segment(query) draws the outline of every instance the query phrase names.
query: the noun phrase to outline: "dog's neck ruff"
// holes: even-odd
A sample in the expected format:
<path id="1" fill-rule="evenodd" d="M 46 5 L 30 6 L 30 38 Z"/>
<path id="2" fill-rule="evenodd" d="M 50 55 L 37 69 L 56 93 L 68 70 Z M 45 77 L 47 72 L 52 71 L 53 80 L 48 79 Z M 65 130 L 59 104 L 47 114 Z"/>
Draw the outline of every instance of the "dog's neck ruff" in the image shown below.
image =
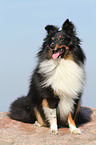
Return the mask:
<path id="1" fill-rule="evenodd" d="M 46 60 L 40 63 L 39 70 L 40 73 L 44 74 L 46 78 L 42 85 L 46 87 L 50 86 L 50 84 L 53 89 L 53 90 L 57 92 L 57 95 L 59 91 L 60 95 L 62 93 L 69 95 L 70 95 L 74 98 L 78 93 L 82 91 L 84 82 L 85 74 L 85 72 L 83 66 L 84 65 L 80 66 L 78 64 L 71 60 L 59 59 L 55 60 L 51 59 L 50 60 Z"/>

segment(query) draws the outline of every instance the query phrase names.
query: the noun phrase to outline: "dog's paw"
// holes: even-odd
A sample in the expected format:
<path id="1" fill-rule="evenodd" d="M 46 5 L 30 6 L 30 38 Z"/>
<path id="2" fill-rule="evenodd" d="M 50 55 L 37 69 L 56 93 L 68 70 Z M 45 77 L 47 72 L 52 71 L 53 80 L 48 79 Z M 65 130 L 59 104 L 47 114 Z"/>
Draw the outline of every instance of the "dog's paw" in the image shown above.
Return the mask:
<path id="1" fill-rule="evenodd" d="M 58 129 L 56 124 L 52 124 L 50 127 L 50 133 L 55 135 L 58 134 Z"/>
<path id="2" fill-rule="evenodd" d="M 70 130 L 72 134 L 79 134 L 80 135 L 81 134 L 81 130 L 78 128 L 74 126 L 72 126 L 68 129 Z"/>

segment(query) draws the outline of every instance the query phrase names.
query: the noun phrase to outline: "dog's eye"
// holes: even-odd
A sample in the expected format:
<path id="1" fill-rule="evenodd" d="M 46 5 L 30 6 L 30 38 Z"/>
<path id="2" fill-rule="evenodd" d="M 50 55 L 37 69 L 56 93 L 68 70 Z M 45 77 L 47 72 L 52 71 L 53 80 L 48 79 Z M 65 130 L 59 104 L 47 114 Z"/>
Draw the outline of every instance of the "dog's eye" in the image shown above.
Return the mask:
<path id="1" fill-rule="evenodd" d="M 51 42 L 50 47 L 54 47 L 55 45 L 56 44 L 52 43 Z"/>

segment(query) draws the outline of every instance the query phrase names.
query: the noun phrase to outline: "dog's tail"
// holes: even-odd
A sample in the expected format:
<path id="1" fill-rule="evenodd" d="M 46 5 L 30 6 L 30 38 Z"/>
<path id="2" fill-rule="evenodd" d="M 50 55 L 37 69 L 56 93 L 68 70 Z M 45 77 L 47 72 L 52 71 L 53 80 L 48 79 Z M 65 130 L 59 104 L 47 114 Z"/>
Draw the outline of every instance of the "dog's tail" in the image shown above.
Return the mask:
<path id="1" fill-rule="evenodd" d="M 16 100 L 11 104 L 9 114 L 8 112 L 8 116 L 12 119 L 27 123 L 34 123 L 36 119 L 32 105 L 30 105 L 30 102 L 29 102 L 27 97 L 23 96 L 24 97 L 21 97 Z"/>

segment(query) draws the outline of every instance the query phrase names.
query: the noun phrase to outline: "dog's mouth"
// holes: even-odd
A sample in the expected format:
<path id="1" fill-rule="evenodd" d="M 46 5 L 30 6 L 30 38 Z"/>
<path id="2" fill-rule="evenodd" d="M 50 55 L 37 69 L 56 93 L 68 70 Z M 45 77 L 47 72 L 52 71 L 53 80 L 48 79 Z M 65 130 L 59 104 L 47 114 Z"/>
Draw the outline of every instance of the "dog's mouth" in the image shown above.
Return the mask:
<path id="1" fill-rule="evenodd" d="M 57 50 L 53 50 L 53 53 L 52 58 L 55 59 L 53 60 L 58 59 L 64 56 L 64 54 L 68 51 L 68 47 L 64 45 L 65 46 L 60 46 Z"/>
<path id="2" fill-rule="evenodd" d="M 61 58 L 62 54 L 64 53 L 64 49 L 62 48 L 56 51 L 53 51 L 52 59 L 53 58 L 54 59 Z"/>

